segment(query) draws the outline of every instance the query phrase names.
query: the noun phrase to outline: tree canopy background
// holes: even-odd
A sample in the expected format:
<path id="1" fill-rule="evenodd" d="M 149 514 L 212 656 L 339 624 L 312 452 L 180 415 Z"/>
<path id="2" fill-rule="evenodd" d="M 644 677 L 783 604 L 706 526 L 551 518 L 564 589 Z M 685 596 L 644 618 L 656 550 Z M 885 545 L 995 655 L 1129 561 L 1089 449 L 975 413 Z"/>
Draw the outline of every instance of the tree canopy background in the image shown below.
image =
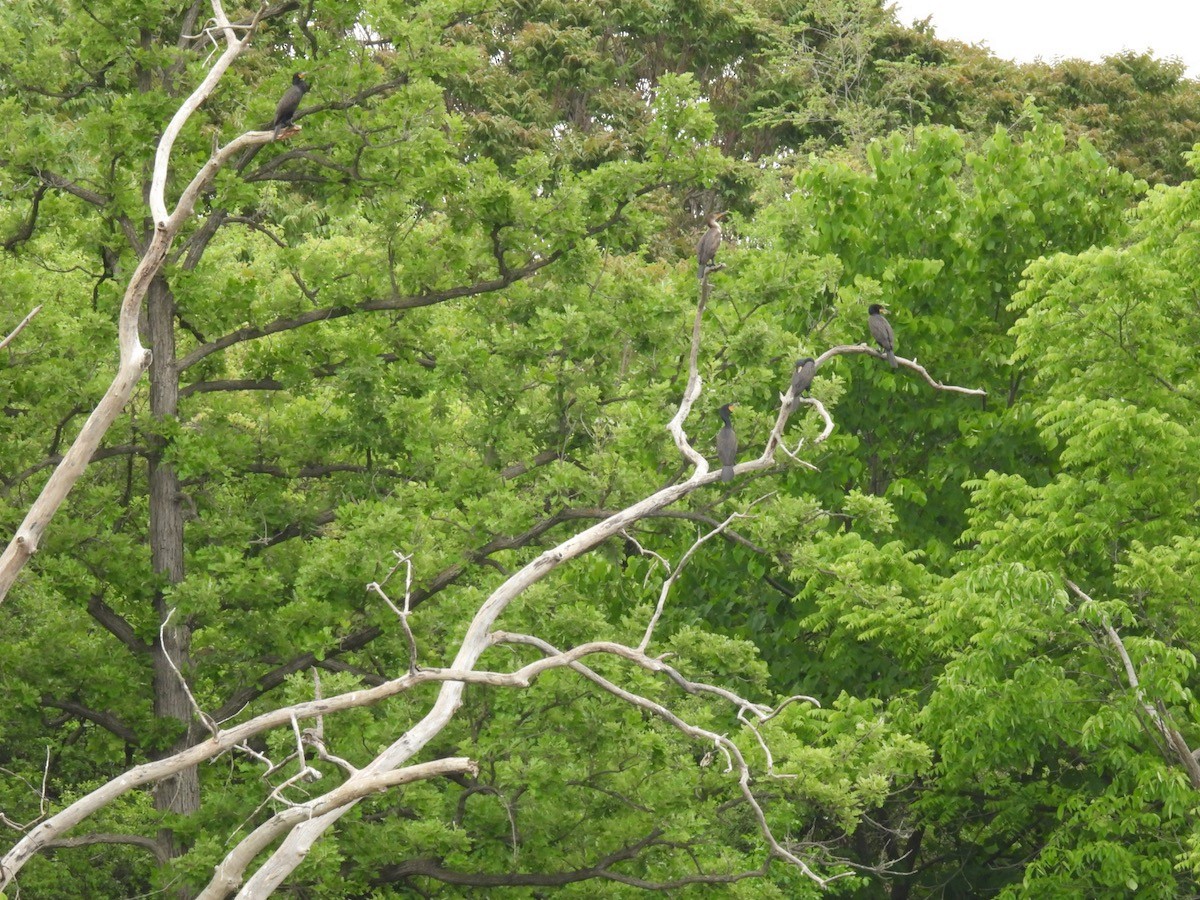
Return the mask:
<path id="1" fill-rule="evenodd" d="M 199 706 L 220 722 L 313 697 L 381 682 L 408 666 L 408 645 L 393 613 L 363 587 L 385 576 L 398 549 L 414 559 L 412 627 L 424 662 L 447 659 L 481 599 L 535 553 L 680 477 L 681 460 L 664 427 L 682 393 L 697 290 L 692 250 L 703 211 L 730 209 L 699 360 L 706 390 L 686 427 L 711 458 L 719 404 L 732 401 L 745 455 L 768 435 L 795 358 L 864 340 L 867 304 L 886 303 L 901 354 L 948 383 L 987 389 L 986 402 L 940 392 L 867 356 L 835 357 L 812 386 L 837 428 L 811 455 L 695 494 L 526 592 L 502 623 L 560 646 L 640 637 L 664 576 L 648 549 L 671 562 L 731 512 L 751 512 L 689 561 L 665 609 L 659 640 L 681 671 L 772 701 L 805 693 L 763 729 L 783 779 L 761 785 L 772 828 L 834 881 L 823 891 L 767 854 L 733 780 L 703 747 L 563 671 L 521 692 L 469 688 L 463 711 L 430 752 L 472 757 L 479 775 L 418 783 L 365 801 L 320 843 L 288 884 L 304 897 L 625 894 L 645 885 L 751 896 L 1183 896 L 1200 891 L 1194 768 L 1200 556 L 1200 243 L 1190 147 L 1200 138 L 1200 87 L 1175 63 L 1138 55 L 1023 67 L 901 24 L 876 0 L 382 2 L 279 3 L 176 144 L 173 173 L 194 172 L 216 143 L 267 124 L 293 70 L 310 72 L 299 135 L 243 154 L 207 190 L 146 303 L 155 364 L 1 609 L 0 811 L 5 825 L 29 823 L 127 770 L 204 738 L 162 656 L 173 648 Z M 113 374 L 117 307 L 153 229 L 144 202 L 154 148 L 167 120 L 207 70 L 206 6 L 128 0 L 5 4 L 1 9 L 0 334 L 40 303 L 44 309 L 0 356 L 0 518 L 10 534 Z M 153 791 L 129 793 L 77 832 L 154 839 L 57 847 L 18 875 L 22 896 L 66 897 L 198 892 L 238 831 L 262 816 L 262 765 L 234 753 Z M 329 752 L 366 759 L 424 713 L 430 688 L 328 720 Z M 759 753 L 731 713 L 610 661 L 598 671 Z M 295 742 L 284 728 L 251 749 L 280 759 Z M 802 407 L 788 434 L 812 442 L 822 424 Z M 496 667 L 526 657 L 496 647 Z"/>

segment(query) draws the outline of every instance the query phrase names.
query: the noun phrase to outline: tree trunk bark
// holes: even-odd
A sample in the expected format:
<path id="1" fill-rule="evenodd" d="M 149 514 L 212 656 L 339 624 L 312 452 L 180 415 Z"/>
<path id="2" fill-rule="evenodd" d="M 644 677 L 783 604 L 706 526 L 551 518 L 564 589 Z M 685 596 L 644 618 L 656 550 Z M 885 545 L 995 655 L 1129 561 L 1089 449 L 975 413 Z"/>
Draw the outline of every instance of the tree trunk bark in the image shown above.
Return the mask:
<path id="1" fill-rule="evenodd" d="M 179 584 L 184 578 L 184 526 L 179 481 L 173 466 L 162 461 L 167 442 L 156 433 L 149 441 L 149 532 L 153 570 L 168 584 Z M 153 659 L 154 716 L 183 722 L 186 731 L 167 752 L 173 754 L 196 743 L 197 729 L 188 695 L 167 658 L 167 653 L 181 673 L 188 675 L 191 628 L 185 617 L 174 616 L 154 644 Z M 153 359 L 149 372 L 151 413 L 156 425 L 178 413 L 178 375 L 175 364 L 174 298 L 161 275 L 152 282 L 147 299 L 147 330 Z M 198 811 L 200 802 L 198 770 L 194 766 L 157 785 L 154 796 L 156 809 L 174 814 L 189 814 Z M 180 846 L 171 827 L 161 829 L 158 836 L 168 857 L 178 857 L 186 848 Z M 161 590 L 156 593 L 155 604 L 160 627 L 170 611 Z"/>

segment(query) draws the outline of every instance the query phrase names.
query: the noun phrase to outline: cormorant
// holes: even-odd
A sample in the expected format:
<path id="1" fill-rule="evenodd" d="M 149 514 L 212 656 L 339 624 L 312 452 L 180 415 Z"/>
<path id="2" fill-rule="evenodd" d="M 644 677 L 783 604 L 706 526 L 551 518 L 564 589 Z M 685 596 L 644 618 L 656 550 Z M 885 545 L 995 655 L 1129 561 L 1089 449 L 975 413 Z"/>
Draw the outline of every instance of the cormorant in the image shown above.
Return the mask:
<path id="1" fill-rule="evenodd" d="M 871 304 L 868 309 L 869 315 L 868 324 L 871 335 L 874 339 L 885 352 L 888 362 L 893 369 L 897 368 L 897 362 L 894 354 L 895 340 L 893 331 L 886 318 L 882 315 L 883 307 L 878 304 Z"/>
<path id="2" fill-rule="evenodd" d="M 706 219 L 708 229 L 700 239 L 697 245 L 698 269 L 698 278 L 703 279 L 708 268 L 712 263 L 722 241 L 722 233 L 719 221 L 726 213 L 710 213 Z"/>
<path id="3" fill-rule="evenodd" d="M 720 481 L 727 482 L 733 480 L 738 447 L 736 434 L 733 429 L 730 413 L 736 404 L 725 404 L 719 408 L 718 412 L 723 422 L 723 426 L 718 433 L 716 439 L 717 454 L 722 466 Z"/>
<path id="4" fill-rule="evenodd" d="M 293 75 L 291 86 L 287 89 L 278 103 L 273 124 L 274 136 L 277 140 L 281 130 L 292 127 L 292 119 L 304 94 L 310 89 L 310 85 L 304 80 L 306 72 L 301 72 Z"/>
<path id="5" fill-rule="evenodd" d="M 792 400 L 789 411 L 794 412 L 799 405 L 798 401 L 801 395 L 809 390 L 815 375 L 815 360 L 807 357 L 797 361 L 791 382 L 791 390 Z"/>

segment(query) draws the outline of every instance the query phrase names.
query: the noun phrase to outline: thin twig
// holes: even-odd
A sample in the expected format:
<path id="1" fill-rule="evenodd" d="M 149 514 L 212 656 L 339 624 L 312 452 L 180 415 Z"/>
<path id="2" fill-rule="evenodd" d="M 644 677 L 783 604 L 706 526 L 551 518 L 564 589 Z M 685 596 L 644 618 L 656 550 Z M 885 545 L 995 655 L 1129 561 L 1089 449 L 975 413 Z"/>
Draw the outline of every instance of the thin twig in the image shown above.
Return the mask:
<path id="1" fill-rule="evenodd" d="M 172 608 L 161 623 L 159 631 L 159 638 L 163 656 L 167 663 L 178 679 L 195 713 L 214 737 L 219 737 L 220 730 L 217 724 L 198 704 L 186 680 L 170 654 L 165 634 L 165 630 L 176 609 Z"/>
<path id="2" fill-rule="evenodd" d="M 412 554 L 405 555 L 398 551 L 392 551 L 399 560 L 382 581 L 369 583 L 366 589 L 377 593 L 397 616 L 404 632 L 409 652 L 409 674 L 419 671 L 415 638 L 408 621 L 411 611 L 412 581 Z M 401 565 L 406 566 L 405 594 L 403 611 L 397 607 L 385 592 L 383 588 Z"/>
<path id="3" fill-rule="evenodd" d="M 669 562 L 659 554 L 646 548 L 627 530 L 621 530 L 620 535 L 634 545 L 640 555 L 649 557 L 657 561 L 665 570 L 669 575 L 672 571 Z M 643 580 L 643 587 L 645 587 L 653 570 L 652 566 L 647 572 Z"/>
<path id="4" fill-rule="evenodd" d="M 669 575 L 662 586 L 657 604 L 641 642 L 636 649 L 645 652 L 664 608 L 666 599 L 677 579 L 692 557 L 705 542 L 720 534 L 736 520 L 749 517 L 746 512 L 735 512 L 713 529 L 696 540 L 685 553 L 673 570 L 667 565 Z M 772 492 L 751 502 L 747 508 L 748 509 L 775 493 Z"/>

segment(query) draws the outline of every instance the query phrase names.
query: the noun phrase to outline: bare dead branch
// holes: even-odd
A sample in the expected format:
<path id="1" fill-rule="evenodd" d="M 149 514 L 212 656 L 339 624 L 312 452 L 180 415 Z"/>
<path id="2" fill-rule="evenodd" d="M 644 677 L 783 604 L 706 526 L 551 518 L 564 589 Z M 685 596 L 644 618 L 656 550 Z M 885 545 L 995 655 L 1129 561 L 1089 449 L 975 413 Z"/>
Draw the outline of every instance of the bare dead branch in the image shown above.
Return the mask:
<path id="1" fill-rule="evenodd" d="M 834 422 L 828 411 L 822 402 L 816 398 L 806 397 L 791 398 L 790 391 L 780 400 L 785 408 L 790 404 L 796 408 L 800 405 L 808 405 L 815 408 L 824 421 L 824 430 L 811 442 L 814 446 L 827 440 L 835 428 Z M 799 458 L 798 454 L 803 447 L 803 440 L 797 446 L 795 451 L 790 450 L 782 443 L 779 448 L 788 456 L 813 471 L 817 471 L 817 467 L 806 461 Z"/>
<path id="2" fill-rule="evenodd" d="M 1193 789 L 1200 789 L 1200 765 L 1182 735 L 1169 721 L 1169 715 L 1161 701 L 1150 702 L 1143 691 L 1134 665 L 1120 636 L 1107 617 L 1102 615 L 1101 624 L 1109 641 L 1122 663 L 1127 680 L 1140 706 L 1171 749 L 1176 759 L 1186 771 Z M 1064 579 L 1069 589 L 1083 601 L 1095 605 L 1095 601 L 1070 579 Z"/>
<path id="3" fill-rule="evenodd" d="M 244 871 L 257 854 L 268 847 L 277 837 L 312 816 L 319 816 L 375 793 L 415 781 L 441 776 L 464 773 L 477 774 L 478 770 L 474 762 L 464 757 L 451 757 L 372 775 L 368 778 L 352 777 L 336 789 L 315 801 L 290 807 L 278 813 L 239 843 L 219 865 L 211 882 L 198 896 L 196 900 L 213 900 L 224 897 L 241 884 Z"/>
<path id="4" fill-rule="evenodd" d="M 405 555 L 398 551 L 392 551 L 398 561 L 381 582 L 371 582 L 366 586 L 366 590 L 376 592 L 396 615 L 400 622 L 405 636 L 409 652 L 409 674 L 415 673 L 418 669 L 417 660 L 417 648 L 414 635 L 408 622 L 411 611 L 412 589 L 412 554 Z M 400 567 L 404 566 L 406 570 L 404 606 L 403 610 L 397 607 L 386 593 L 383 588 Z"/>
<path id="5" fill-rule="evenodd" d="M 579 662 L 572 662 L 569 667 L 608 692 L 630 704 L 652 713 L 686 735 L 718 747 L 731 762 L 738 775 L 739 788 L 745 801 L 753 810 L 760 832 L 774 856 L 788 862 L 822 888 L 837 876 L 826 878 L 820 876 L 776 839 L 759 802 L 750 787 L 751 770 L 736 744 L 725 736 L 690 724 L 657 702 L 625 690 L 614 684 Z M 743 711 L 750 710 L 762 717 L 771 711 L 764 712 L 761 706 L 749 703 L 722 689 L 687 682 L 695 691 L 706 690 L 737 702 Z M 509 635 L 508 639 L 519 639 L 523 642 L 532 644 L 548 654 L 561 655 L 555 648 L 540 639 Z M 647 663 L 656 662 L 665 670 L 670 668 L 658 661 L 652 661 L 643 657 Z"/>
<path id="6" fill-rule="evenodd" d="M 151 360 L 151 353 L 140 344 L 138 325 L 141 304 L 152 282 L 159 276 L 176 235 L 193 210 L 196 199 L 226 161 L 246 147 L 273 140 L 272 132 L 248 132 L 215 151 L 184 189 L 173 212 L 168 215 L 164 196 L 172 145 L 187 119 L 214 90 L 221 76 L 243 50 L 253 34 L 253 26 L 240 42 L 231 28 L 224 29 L 229 45 L 200 85 L 183 103 L 164 133 L 157 150 L 148 201 L 155 224 L 154 235 L 131 278 L 121 304 L 118 325 L 119 364 L 116 376 L 49 480 L 0 558 L 0 602 L 7 594 L 27 560 L 37 551 L 43 532 L 81 475 L 106 433 L 128 401 Z M 219 0 L 213 0 L 214 15 L 219 23 L 228 23 Z M 252 24 L 263 14 L 261 7 Z"/>
<path id="7" fill-rule="evenodd" d="M 19 779 L 34 793 L 39 797 L 39 813 L 34 819 L 27 823 L 17 823 L 7 817 L 4 813 L 0 811 L 0 823 L 15 830 L 24 831 L 45 817 L 47 801 L 46 797 L 51 757 L 51 749 L 48 743 L 45 750 L 45 760 L 40 791 L 36 789 L 21 775 L 5 769 L 0 770 Z M 5 871 L 0 863 L 0 876 Z"/>
<path id="8" fill-rule="evenodd" d="M 148 203 L 157 229 L 166 229 L 172 217 L 167 211 L 165 193 L 170 157 L 175 141 L 190 117 L 213 92 L 225 72 L 248 45 L 263 11 L 261 7 L 246 30 L 245 37 L 239 40 L 223 10 L 220 0 L 211 0 L 215 20 L 224 30 L 227 47 L 200 84 L 180 106 L 165 129 L 156 151 Z M 175 229 L 191 214 L 190 203 L 184 211 L 184 200 L 182 197 L 175 212 L 177 219 Z M 238 147 L 227 155 L 232 155 L 242 148 Z M 200 178 L 207 166 L 195 178 Z M 184 193 L 185 197 L 192 185 Z"/>
<path id="9" fill-rule="evenodd" d="M 952 385 L 947 385 L 933 378 L 927 370 L 916 361 L 896 356 L 897 363 L 914 371 L 921 375 L 930 386 L 937 390 L 959 393 L 972 396 L 987 396 L 986 390 L 968 388 Z M 835 356 L 841 355 L 862 354 L 870 355 L 880 359 L 886 359 L 886 355 L 864 343 L 856 345 L 839 345 L 828 349 L 817 358 L 816 363 L 817 370 L 825 362 Z"/>
<path id="10" fill-rule="evenodd" d="M 0 340 L 0 350 L 6 348 L 24 329 L 29 323 L 42 309 L 42 305 L 39 304 L 30 311 L 20 323 L 2 340 Z"/>
<path id="11" fill-rule="evenodd" d="M 745 518 L 745 513 L 735 512 L 728 517 L 721 523 L 704 535 L 700 537 L 689 547 L 673 570 L 667 567 L 669 573 L 662 586 L 656 607 L 648 624 L 642 640 L 638 646 L 639 651 L 645 652 L 653 635 L 654 630 L 663 611 L 667 597 L 678 577 L 692 557 L 704 543 L 721 533 L 737 519 Z"/>
<path id="12" fill-rule="evenodd" d="M 217 724 L 199 705 L 191 691 L 186 679 L 171 657 L 165 635 L 165 630 L 176 609 L 172 608 L 162 620 L 159 630 L 159 644 L 162 648 L 162 655 L 170 668 L 177 678 L 195 713 L 214 737 L 219 736 L 219 728 Z"/>

